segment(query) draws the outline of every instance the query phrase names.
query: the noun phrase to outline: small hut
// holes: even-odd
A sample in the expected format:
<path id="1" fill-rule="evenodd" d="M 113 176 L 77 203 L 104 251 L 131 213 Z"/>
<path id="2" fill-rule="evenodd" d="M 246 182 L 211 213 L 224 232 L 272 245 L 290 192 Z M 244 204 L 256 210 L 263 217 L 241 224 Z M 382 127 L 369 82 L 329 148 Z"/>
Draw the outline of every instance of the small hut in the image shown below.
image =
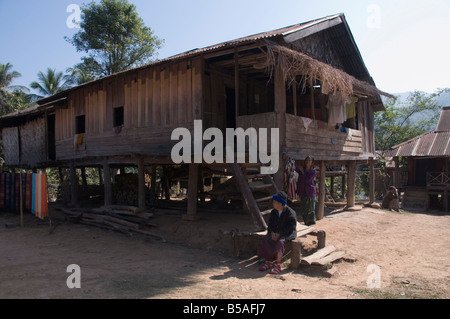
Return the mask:
<path id="1" fill-rule="evenodd" d="M 396 164 L 393 174 L 394 185 L 402 189 L 405 193 L 403 201 L 404 206 L 414 207 L 414 206 L 426 209 L 433 208 L 441 209 L 447 212 L 449 211 L 449 203 L 448 199 L 450 188 L 450 107 L 443 107 L 438 124 L 435 130 L 423 134 L 393 147 L 384 155 L 392 157 Z M 401 178 L 402 172 L 399 166 L 399 157 L 407 157 L 408 163 L 407 178 Z"/>
<path id="2" fill-rule="evenodd" d="M 385 110 L 379 95 L 389 95 L 377 89 L 365 65 L 343 14 L 338 14 L 190 51 L 80 85 L 39 101 L 37 105 L 25 111 L 0 118 L 7 166 L 21 168 L 56 167 L 70 170 L 71 202 L 77 203 L 79 195 L 75 170 L 93 166 L 102 172 L 105 205 L 112 204 L 116 198 L 112 192 L 112 177 L 118 169 L 131 166 L 137 170 L 137 205 L 142 208 L 154 203 L 157 178 L 167 193 L 170 181 L 180 181 L 186 184 L 188 199 L 185 218 L 195 220 L 199 201 L 228 186 L 230 176 L 237 187 L 237 192 L 226 190 L 224 202 L 233 203 L 233 196 L 239 196 L 259 229 L 265 229 L 264 210 L 270 206 L 270 194 L 287 187 L 284 165 L 292 158 L 300 164 L 307 155 L 313 156 L 320 169 L 318 219 L 323 217 L 325 197 L 325 173 L 328 167 L 344 167 L 342 173 L 347 176 L 347 207 L 355 206 L 355 178 L 357 165 L 362 164 L 372 166 L 375 157 L 374 132 L 374 112 Z M 249 162 L 228 164 L 197 161 L 176 165 L 171 158 L 171 151 L 176 142 L 171 137 L 174 130 L 181 127 L 194 134 L 196 120 L 201 121 L 204 130 L 212 127 L 222 129 L 279 128 L 279 147 L 274 151 L 280 154 L 277 173 L 263 176 L 257 173 L 262 164 Z M 206 179 L 212 181 L 213 191 L 205 194 L 204 187 Z"/>

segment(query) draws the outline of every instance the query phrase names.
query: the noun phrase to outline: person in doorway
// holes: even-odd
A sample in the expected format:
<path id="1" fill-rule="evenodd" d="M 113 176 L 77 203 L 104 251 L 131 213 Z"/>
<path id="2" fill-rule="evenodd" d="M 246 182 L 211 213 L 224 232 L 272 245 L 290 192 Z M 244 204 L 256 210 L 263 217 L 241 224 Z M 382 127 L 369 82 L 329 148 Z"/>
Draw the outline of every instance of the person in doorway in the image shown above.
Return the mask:
<path id="1" fill-rule="evenodd" d="M 383 198 L 382 204 L 382 208 L 392 210 L 392 209 L 398 212 L 400 211 L 399 196 L 398 192 L 395 186 L 391 186 L 388 191 Z"/>
<path id="2" fill-rule="evenodd" d="M 282 257 L 285 251 L 285 245 L 287 241 L 291 241 L 297 237 L 297 220 L 295 211 L 287 206 L 287 194 L 282 191 L 273 196 L 273 209 L 269 218 L 267 233 L 262 240 L 259 253 L 265 260 L 265 264 L 258 269 L 261 271 L 271 270 L 270 274 L 275 275 L 281 273 L 281 265 Z"/>
<path id="3" fill-rule="evenodd" d="M 313 166 L 313 157 L 307 156 L 304 162 L 304 166 L 300 167 L 296 166 L 296 171 L 299 175 L 297 185 L 297 193 L 301 200 L 300 207 L 300 211 L 303 221 L 306 226 L 310 226 L 316 224 L 316 211 L 317 193 L 317 189 L 315 183 L 316 172 Z"/>

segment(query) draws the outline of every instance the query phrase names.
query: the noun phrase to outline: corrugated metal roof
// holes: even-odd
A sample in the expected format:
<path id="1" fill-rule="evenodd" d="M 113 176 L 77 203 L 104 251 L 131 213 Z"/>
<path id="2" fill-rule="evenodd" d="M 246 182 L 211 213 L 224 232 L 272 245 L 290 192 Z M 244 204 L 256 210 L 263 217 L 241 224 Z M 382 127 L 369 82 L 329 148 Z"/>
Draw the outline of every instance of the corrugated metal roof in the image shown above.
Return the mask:
<path id="1" fill-rule="evenodd" d="M 340 13 L 311 21 L 297 24 L 266 32 L 240 38 L 199 49 L 195 49 L 131 69 L 120 72 L 82 84 L 50 97 L 42 99 L 38 102 L 40 109 L 44 105 L 55 101 L 65 96 L 70 92 L 106 79 L 115 77 L 126 73 L 144 69 L 148 67 L 183 59 L 189 58 L 206 53 L 218 51 L 234 47 L 238 45 L 243 45 L 261 40 L 275 39 L 277 37 L 287 39 L 284 37 L 300 37 L 304 35 L 325 30 L 330 33 L 333 44 L 343 57 L 344 66 L 345 72 L 360 80 L 365 81 L 374 86 L 376 85 L 369 74 L 346 21 L 344 14 Z M 383 111 L 384 107 L 379 97 L 371 103 L 375 111 Z"/>
<path id="2" fill-rule="evenodd" d="M 426 157 L 432 156 L 436 157 L 445 156 L 450 156 L 450 131 L 432 131 L 419 136 L 415 138 L 403 143 L 393 147 L 392 150 L 386 152 L 385 155 L 388 156 L 402 156 L 409 157 L 407 156 Z"/>
<path id="3" fill-rule="evenodd" d="M 450 106 L 446 106 L 448 107 L 444 107 L 441 113 L 441 116 L 436 130 L 439 131 L 450 131 Z"/>
<path id="4" fill-rule="evenodd" d="M 294 33 L 310 28 L 314 29 L 317 26 L 323 23 L 327 23 L 334 20 L 335 24 L 339 22 L 339 25 L 344 25 L 346 31 L 339 30 L 339 33 L 349 34 L 351 38 L 346 44 L 344 49 L 349 51 L 344 51 L 346 60 L 350 59 L 354 60 L 346 64 L 349 69 L 347 72 L 357 78 L 365 81 L 369 81 L 370 84 L 375 85 L 370 77 L 349 29 L 343 13 L 341 13 L 310 21 L 297 24 L 270 31 L 260 33 L 217 44 L 203 48 L 199 48 L 188 51 L 163 59 L 159 60 L 131 69 L 123 71 L 101 78 L 83 84 L 69 89 L 54 96 L 42 99 L 37 104 L 47 103 L 74 90 L 87 85 L 123 74 L 156 65 L 174 61 L 180 59 L 188 58 L 207 53 L 234 47 L 234 46 L 254 42 L 260 40 L 266 40 L 271 38 L 288 36 Z M 341 45 L 344 38 L 342 34 L 335 40 L 335 45 Z M 333 29 L 329 27 L 327 30 Z"/>
<path id="5" fill-rule="evenodd" d="M 390 157 L 403 156 L 407 157 L 410 156 L 425 157 L 434 156 L 432 157 L 450 156 L 450 107 L 444 107 L 441 113 L 441 116 L 436 130 L 429 132 L 395 146 L 390 150 L 385 152 L 384 155 Z"/>

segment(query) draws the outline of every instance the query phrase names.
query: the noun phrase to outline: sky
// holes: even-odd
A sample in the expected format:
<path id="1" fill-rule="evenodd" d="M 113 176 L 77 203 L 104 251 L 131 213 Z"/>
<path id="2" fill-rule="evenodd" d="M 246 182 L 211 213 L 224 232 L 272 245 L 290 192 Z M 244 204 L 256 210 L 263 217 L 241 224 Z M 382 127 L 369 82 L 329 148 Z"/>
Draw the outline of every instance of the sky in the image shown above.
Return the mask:
<path id="1" fill-rule="evenodd" d="M 293 0 L 128 0 L 135 5 L 140 16 L 158 37 L 165 40 L 164 47 L 158 51 L 158 59 L 166 58 L 189 50 L 208 46 L 250 35 L 316 19 L 338 13 L 344 14 L 366 65 L 378 88 L 389 93 L 399 93 L 417 90 L 434 93 L 438 88 L 450 88 L 450 0 L 429 0 L 425 1 L 409 0 L 317 0 L 313 1 Z M 37 72 L 51 68 L 61 72 L 79 63 L 82 56 L 64 37 L 71 38 L 79 29 L 73 28 L 69 21 L 78 14 L 74 9 L 92 0 L 0 0 L 0 63 L 11 63 L 14 69 L 23 75 L 12 84 L 29 87 L 30 83 L 37 80 Z"/>

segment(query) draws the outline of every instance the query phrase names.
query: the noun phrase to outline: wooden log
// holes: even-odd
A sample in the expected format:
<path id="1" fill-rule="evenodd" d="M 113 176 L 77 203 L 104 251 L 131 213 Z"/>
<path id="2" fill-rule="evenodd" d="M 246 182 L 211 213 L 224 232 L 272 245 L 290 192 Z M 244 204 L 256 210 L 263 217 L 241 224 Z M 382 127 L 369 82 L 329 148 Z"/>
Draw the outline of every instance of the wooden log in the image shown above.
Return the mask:
<path id="1" fill-rule="evenodd" d="M 141 211 L 143 211 L 138 207 L 134 206 L 120 205 L 103 205 L 105 206 L 101 206 L 100 209 L 109 210 L 120 210 L 129 211 L 135 214 Z"/>
<path id="2" fill-rule="evenodd" d="M 130 222 L 122 219 L 111 216 L 103 216 L 104 221 L 112 222 L 129 228 L 135 229 L 139 229 L 139 225 L 135 223 Z"/>
<path id="3" fill-rule="evenodd" d="M 300 265 L 302 259 L 301 246 L 301 242 L 297 240 L 294 240 L 290 243 L 292 244 L 291 259 L 291 265 L 290 263 L 291 268 L 296 269 L 298 269 Z"/>
<path id="4" fill-rule="evenodd" d="M 317 234 L 318 244 L 318 248 L 321 249 L 325 248 L 326 244 L 326 235 L 325 231 L 319 231 Z"/>
<path id="5" fill-rule="evenodd" d="M 329 263 L 331 263 L 335 261 L 344 257 L 345 256 L 345 252 L 343 251 L 336 251 L 338 252 L 334 252 L 327 256 L 318 260 L 313 261 L 312 264 L 313 265 L 318 265 L 323 266 Z"/>
<path id="6" fill-rule="evenodd" d="M 311 265 L 312 263 L 313 262 L 322 258 L 330 254 L 336 250 L 336 249 L 333 245 L 329 246 L 319 250 L 315 253 L 302 259 L 301 263 L 307 265 Z"/>

